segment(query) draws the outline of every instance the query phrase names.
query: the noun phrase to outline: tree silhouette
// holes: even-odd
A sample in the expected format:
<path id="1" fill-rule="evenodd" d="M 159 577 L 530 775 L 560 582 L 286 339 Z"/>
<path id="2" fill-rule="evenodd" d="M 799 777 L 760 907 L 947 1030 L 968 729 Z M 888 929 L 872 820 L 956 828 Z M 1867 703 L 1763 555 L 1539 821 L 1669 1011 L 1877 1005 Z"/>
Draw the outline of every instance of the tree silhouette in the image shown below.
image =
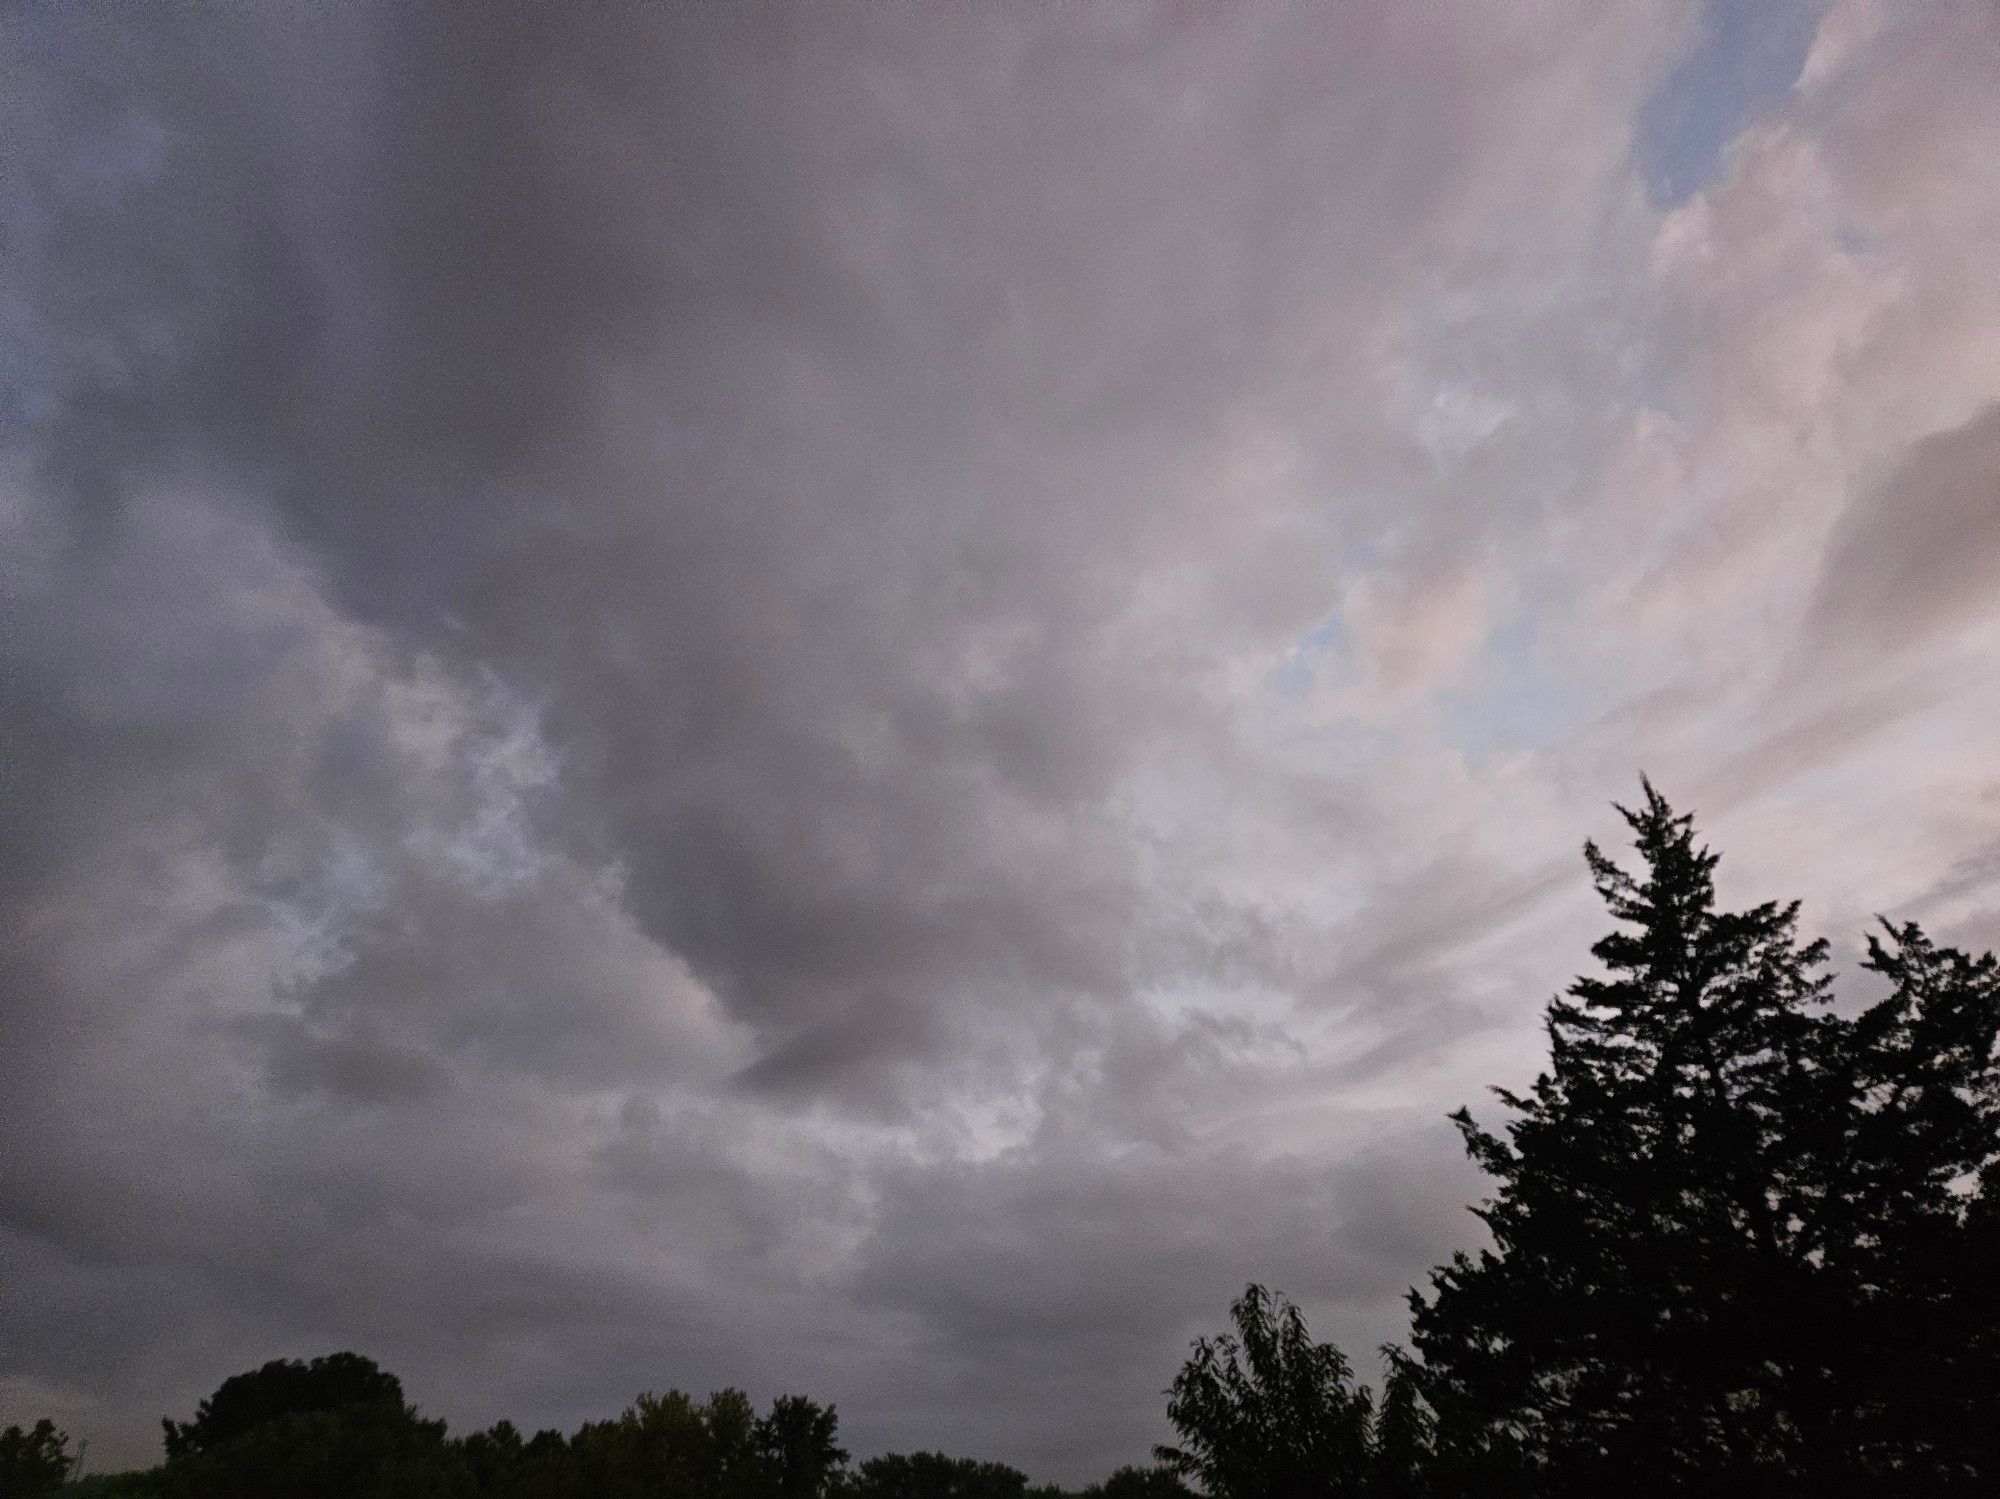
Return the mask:
<path id="1" fill-rule="evenodd" d="M 1022 1499 L 1030 1493 L 1025 1474 L 1001 1463 L 949 1457 L 936 1451 L 904 1454 L 887 1454 L 862 1462 L 848 1491 L 853 1499 Z"/>
<path id="2" fill-rule="evenodd" d="M 1402 1349 L 1391 1347 L 1382 1350 L 1388 1363 L 1388 1374 L 1372 1428 L 1372 1493 L 1382 1499 L 1425 1499 L 1433 1492 L 1436 1438 L 1434 1417 L 1422 1398 L 1419 1375 Z"/>
<path id="3" fill-rule="evenodd" d="M 171 1460 L 232 1442 L 255 1428 L 292 1414 L 335 1410 L 347 1407 L 381 1407 L 409 1416 L 399 1380 L 363 1356 L 346 1351 L 304 1361 L 274 1359 L 255 1370 L 229 1377 L 211 1396 L 201 1402 L 193 1419 L 183 1424 L 163 1418 L 166 1456 Z"/>
<path id="4" fill-rule="evenodd" d="M 63 1486 L 78 1460 L 69 1453 L 67 1436 L 48 1419 L 41 1419 L 28 1429 L 14 1424 L 0 1432 L 0 1499 L 21 1499 L 54 1492 Z"/>
<path id="5" fill-rule="evenodd" d="M 1236 1334 L 1200 1338 L 1169 1391 L 1168 1414 L 1182 1445 L 1159 1447 L 1157 1457 L 1180 1477 L 1194 1479 L 1212 1499 L 1308 1499 L 1365 1492 L 1371 1476 L 1371 1397 L 1366 1388 L 1355 1384 L 1349 1363 L 1333 1344 L 1313 1342 L 1297 1306 L 1253 1283 L 1230 1308 Z"/>
<path id="6" fill-rule="evenodd" d="M 1975 1485 L 2000 1473 L 2000 1299 L 1992 1273 L 2000 1258 L 2000 1066 L 1994 1041 L 2000 1028 L 2000 976 L 1994 957 L 1936 947 L 1917 926 L 1885 924 L 1869 941 L 1865 967 L 1889 981 L 1891 992 L 1844 1028 L 1838 1065 L 1842 1111 L 1836 1116 L 1822 1210 L 1806 1241 L 1839 1303 L 1839 1336 L 1831 1340 L 1819 1434 L 1847 1469 L 1882 1475 L 1907 1490 Z"/>
<path id="7" fill-rule="evenodd" d="M 1084 1490 L 1081 1499 L 1195 1499 L 1194 1494 L 1171 1469 L 1164 1467 L 1144 1468 L 1129 1466 L 1114 1471 L 1107 1479 Z"/>
<path id="8" fill-rule="evenodd" d="M 1549 1067 L 1524 1095 L 1495 1090 L 1514 1113 L 1503 1139 L 1456 1114 L 1470 1154 L 1499 1184 L 1481 1209 L 1493 1246 L 1434 1271 L 1429 1295 L 1412 1292 L 1415 1377 L 1437 1418 L 1439 1474 L 1467 1493 L 1599 1494 L 1836 1492 L 1862 1482 L 1902 1494 L 1951 1487 L 1993 1472 L 1990 1434 L 2000 1423 L 1989 1256 L 1994 1242 L 1990 1185 L 2000 1111 L 1993 1049 L 2000 1001 L 1991 960 L 1933 948 L 1913 926 L 1871 944 L 1869 964 L 1895 991 L 1850 1023 L 1828 1010 L 1825 943 L 1797 941 L 1797 904 L 1718 910 L 1712 854 L 1649 784 L 1643 807 L 1623 811 L 1645 868 L 1632 876 L 1587 844 L 1594 885 L 1621 927 L 1592 948 L 1607 974 L 1579 979 L 1548 1008 Z"/>
<path id="9" fill-rule="evenodd" d="M 470 1499 L 463 1461 L 445 1438 L 443 1422 L 417 1420 L 396 1405 L 363 1403 L 318 1410 L 293 1411 L 254 1426 L 232 1440 L 178 1456 L 159 1469 L 147 1499 L 307 1499 L 399 1499 L 420 1494 L 438 1499 Z"/>
<path id="10" fill-rule="evenodd" d="M 771 1499 L 822 1499 L 832 1493 L 849 1456 L 836 1442 L 837 1418 L 832 1407 L 822 1407 L 805 1397 L 788 1395 L 775 1399 L 768 1414 L 759 1422 L 757 1438 L 767 1472 Z"/>

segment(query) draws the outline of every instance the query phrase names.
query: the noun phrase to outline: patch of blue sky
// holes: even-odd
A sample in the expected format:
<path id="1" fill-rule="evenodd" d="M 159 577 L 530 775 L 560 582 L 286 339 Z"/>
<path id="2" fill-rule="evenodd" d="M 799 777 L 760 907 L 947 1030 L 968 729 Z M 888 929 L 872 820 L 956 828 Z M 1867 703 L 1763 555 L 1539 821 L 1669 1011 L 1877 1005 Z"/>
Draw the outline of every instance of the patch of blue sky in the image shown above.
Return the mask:
<path id="1" fill-rule="evenodd" d="M 1560 742 L 1591 719 L 1592 710 L 1583 684 L 1554 668 L 1540 648 L 1535 620 L 1524 612 L 1490 634 L 1464 686 L 1441 692 L 1437 700 L 1445 740 L 1470 758 L 1497 753 L 1539 750 Z"/>
<path id="2" fill-rule="evenodd" d="M 1265 687 L 1283 699 L 1298 699 L 1309 690 L 1325 657 L 1339 646 L 1344 632 L 1340 609 L 1336 607 L 1295 641 L 1289 653 L 1265 677 Z M 1370 571 L 1381 564 L 1384 549 L 1377 537 L 1357 536 L 1344 540 L 1332 550 L 1328 565 L 1334 577 L 1351 578 Z"/>
<path id="3" fill-rule="evenodd" d="M 1295 701 L 1305 696 L 1314 683 L 1317 673 L 1314 659 L 1321 651 L 1337 642 L 1340 632 L 1338 619 L 1335 615 L 1302 637 L 1292 650 L 1267 673 L 1264 680 L 1265 688 L 1282 699 Z"/>
<path id="4" fill-rule="evenodd" d="M 1633 148 L 1653 202 L 1669 208 L 1685 201 L 1721 173 L 1730 141 L 1784 99 L 1798 78 L 1829 0 L 1705 0 L 1698 44 L 1640 110 Z"/>
<path id="5" fill-rule="evenodd" d="M 1345 631 L 1339 612 L 1335 611 L 1301 636 L 1295 646 L 1295 655 L 1309 656 L 1337 645 Z"/>

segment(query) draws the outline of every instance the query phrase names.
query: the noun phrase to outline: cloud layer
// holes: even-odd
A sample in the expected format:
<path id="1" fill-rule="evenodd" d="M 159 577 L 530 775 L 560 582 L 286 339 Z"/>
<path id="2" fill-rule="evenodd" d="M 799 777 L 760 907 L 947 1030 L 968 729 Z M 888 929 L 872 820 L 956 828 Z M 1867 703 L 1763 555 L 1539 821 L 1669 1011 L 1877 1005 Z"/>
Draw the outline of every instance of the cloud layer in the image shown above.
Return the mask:
<path id="1" fill-rule="evenodd" d="M 1978 5 L 1832 4 L 1793 80 L 1689 98 L 1723 15 L 1639 0 L 1613 6 L 1185 7 L 33 7 L 0 24 L 7 180 L 0 683 L 5 719 L 0 1209 L 0 1393 L 131 1459 L 222 1373 L 273 1356 L 361 1346 L 454 1420 L 575 1421 L 652 1386 L 799 1388 L 838 1403 L 851 1447 L 941 1445 L 1079 1478 L 1144 1454 L 1182 1346 L 1252 1276 L 1280 1283 L 1357 1353 L 1400 1331 L 1400 1292 L 1476 1227 L 1445 1111 L 1534 1066 L 1540 1003 L 1585 957 L 1596 919 L 1573 850 L 1644 770 L 1706 817 L 1735 897 L 1798 893 L 1838 940 L 1879 908 L 1985 946 L 2000 936 L 2000 787 L 1992 773 L 2000 621 L 2000 24 Z"/>

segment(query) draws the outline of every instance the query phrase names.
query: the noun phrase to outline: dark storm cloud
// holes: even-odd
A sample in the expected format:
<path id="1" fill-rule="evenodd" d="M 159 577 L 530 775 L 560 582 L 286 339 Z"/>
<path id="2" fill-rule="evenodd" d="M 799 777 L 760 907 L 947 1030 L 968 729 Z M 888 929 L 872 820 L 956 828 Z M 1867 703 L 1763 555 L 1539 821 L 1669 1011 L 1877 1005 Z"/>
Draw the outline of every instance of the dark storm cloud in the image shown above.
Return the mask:
<path id="1" fill-rule="evenodd" d="M 167 27 L 68 14 L 40 44 L 61 58 L 109 54 L 46 172 L 146 139 L 151 168 L 54 218 L 43 251 L 66 350 L 40 465 L 82 516 L 117 511 L 147 475 L 193 465 L 238 479 L 327 570 L 344 605 L 496 669 L 541 704 L 577 796 L 575 829 L 626 864 L 634 910 L 742 1015 L 774 1031 L 773 1053 L 747 1080 L 799 1084 L 936 1044 L 955 1004 L 983 990 L 1108 994 L 1127 981 L 1120 936 L 1135 896 L 1076 809 L 1099 798 L 1150 721 L 1195 710 L 1154 689 L 1189 663 L 1106 648 L 1132 587 L 1209 523 L 1169 461 L 1209 438 L 1220 411 L 1292 380 L 1330 301 L 1397 269 L 1396 246 L 1467 190 L 1462 161 L 1481 121 L 1372 96 L 1367 129 L 1397 133 L 1402 171 L 1347 182 L 1338 213 L 1304 191 L 1363 117 L 1322 75 L 1329 55 L 1376 49 L 1423 67 L 1424 28 L 1296 12 L 1271 32 L 1137 12 L 965 14 L 823 10 L 465 8 L 323 13 L 191 11 Z M 1192 610 L 1238 616 L 1250 596 L 1281 630 L 1303 626 L 1317 569 L 1295 548 L 1258 553 L 1255 517 L 1223 566 Z M 1141 95 L 1179 97 L 1169 142 Z M 1260 87 L 1231 87 L 1254 59 Z"/>
<path id="2" fill-rule="evenodd" d="M 1588 939 L 1571 849 L 1633 767 L 1631 725 L 1608 711 L 1581 751 L 1465 753 L 1435 695 L 1485 690 L 1493 634 L 1602 645 L 1596 549 L 1647 560 L 1660 540 L 1621 495 L 1651 413 L 1626 303 L 1708 309 L 1710 281 L 1626 296 L 1662 256 L 1628 156 L 1630 121 L 1694 36 L 1677 7 L 403 5 L 19 8 L 0 24 L 7 182 L 0 682 L 4 711 L 0 1232 L 17 1297 L 0 1310 L 0 1386 L 131 1457 L 223 1372 L 273 1355 L 363 1346 L 453 1419 L 575 1420 L 666 1383 L 805 1389 L 839 1403 L 852 1447 L 962 1445 L 1077 1478 L 1144 1453 L 1178 1352 L 1251 1274 L 1279 1280 L 1358 1352 L 1398 1331 L 1398 1291 L 1462 1236 L 1469 1184 L 1439 1116 L 1533 1051 L 1532 1010 Z M 1925 526 L 1908 534 L 1859 501 L 1828 566 L 1886 547 L 1930 581 L 1923 607 L 1837 595 L 1947 632 L 1977 601 L 1972 470 L 1991 417 L 1911 452 Z M 1649 644 L 1635 657 L 1550 657 L 1602 698 L 1651 686 Z M 1710 340 L 1688 379 L 1758 393 L 1754 358 Z M 1662 640 L 1712 623 L 1664 586 Z M 1675 722 L 1736 711 L 1687 688 Z"/>

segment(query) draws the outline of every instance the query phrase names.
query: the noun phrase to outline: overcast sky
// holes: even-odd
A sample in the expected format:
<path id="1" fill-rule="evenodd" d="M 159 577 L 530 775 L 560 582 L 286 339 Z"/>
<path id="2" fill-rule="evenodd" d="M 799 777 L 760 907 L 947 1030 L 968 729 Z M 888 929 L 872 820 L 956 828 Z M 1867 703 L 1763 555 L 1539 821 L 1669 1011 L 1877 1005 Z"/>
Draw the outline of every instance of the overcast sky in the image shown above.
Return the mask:
<path id="1" fill-rule="evenodd" d="M 1725 898 L 1795 896 L 1848 961 L 1873 910 L 1984 948 L 2000 933 L 2000 15 L 1987 0 L 1555 0 L 1322 4 L 465 5 L 10 5 L 0 23 L 0 1418 L 57 1415 L 103 1465 L 155 1456 L 159 1418 L 263 1359 L 359 1348 L 454 1423 L 574 1424 L 650 1388 L 797 1390 L 837 1404 L 852 1449 L 939 1447 L 1079 1480 L 1145 1456 L 1184 1347 L 1252 1277 L 1288 1291 L 1368 1369 L 1428 1265 L 1475 1239 L 1478 1186 L 1443 1115 L 1536 1067 L 1540 1012 L 1602 926 L 1577 852 L 1648 773 L 1722 848 Z"/>

